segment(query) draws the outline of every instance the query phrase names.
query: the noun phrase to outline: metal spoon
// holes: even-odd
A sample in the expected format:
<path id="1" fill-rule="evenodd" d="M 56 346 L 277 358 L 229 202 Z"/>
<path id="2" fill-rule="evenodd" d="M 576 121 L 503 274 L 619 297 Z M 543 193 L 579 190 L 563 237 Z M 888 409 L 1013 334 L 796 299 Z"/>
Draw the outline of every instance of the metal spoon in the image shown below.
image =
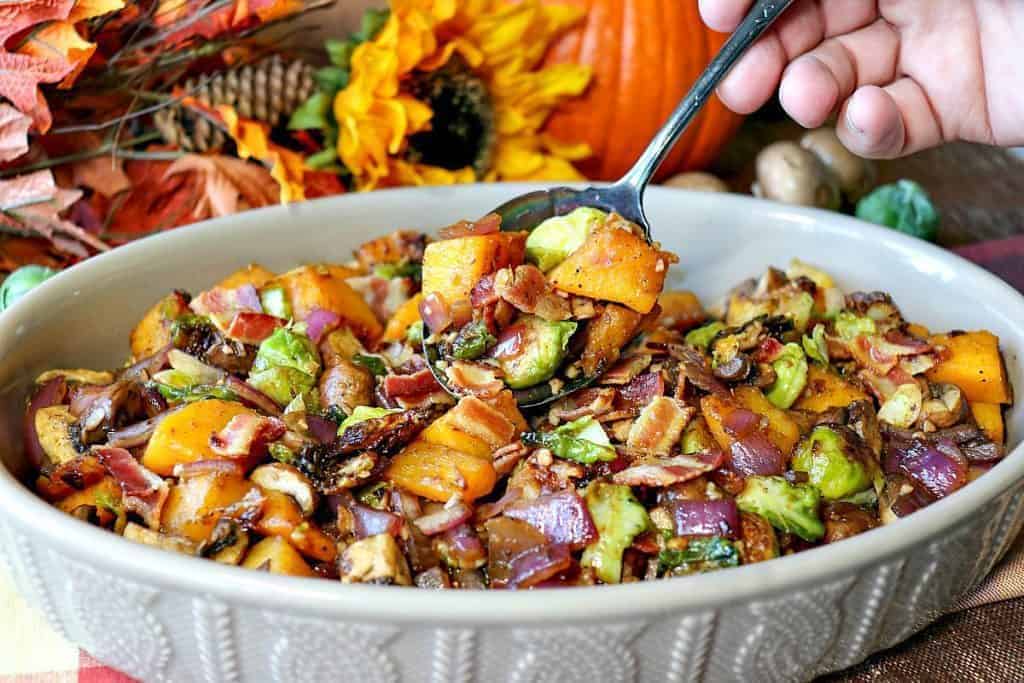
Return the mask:
<path id="1" fill-rule="evenodd" d="M 731 68 L 795 0 L 756 0 L 748 13 L 632 167 L 618 182 L 606 187 L 591 187 L 581 190 L 561 187 L 522 194 L 493 210 L 502 217 L 502 229 L 511 231 L 530 230 L 548 218 L 566 214 L 579 207 L 586 206 L 616 213 L 640 226 L 648 243 L 652 240 L 650 227 L 643 208 L 644 191 L 673 146 Z M 595 380 L 597 376 L 577 378 L 565 384 L 557 393 L 547 388 L 545 384 L 516 392 L 519 406 L 529 408 L 544 405 L 583 387 Z M 424 341 L 424 348 L 431 370 L 442 386 L 454 395 L 459 395 L 448 386 L 444 372 L 435 366 L 440 354 L 437 347 Z"/>

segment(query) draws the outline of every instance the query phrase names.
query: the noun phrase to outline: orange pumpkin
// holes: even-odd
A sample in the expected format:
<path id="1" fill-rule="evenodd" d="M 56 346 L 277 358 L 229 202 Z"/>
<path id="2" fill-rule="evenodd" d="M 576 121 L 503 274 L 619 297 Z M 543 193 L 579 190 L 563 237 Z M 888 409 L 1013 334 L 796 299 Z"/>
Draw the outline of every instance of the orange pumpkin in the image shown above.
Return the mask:
<path id="1" fill-rule="evenodd" d="M 549 0 L 554 3 L 584 6 L 588 11 L 585 22 L 562 37 L 548 52 L 546 63 L 577 63 L 591 66 L 594 78 L 585 96 L 565 102 L 550 118 L 545 130 L 559 140 L 588 142 L 594 152 L 592 157 L 574 164 L 590 179 L 615 180 L 630 168 L 657 129 L 661 126 L 727 37 L 706 28 L 700 19 L 696 0 Z M 725 108 L 717 98 L 711 99 L 661 167 L 657 177 L 664 178 L 676 172 L 703 168 L 715 159 L 743 119 Z"/>

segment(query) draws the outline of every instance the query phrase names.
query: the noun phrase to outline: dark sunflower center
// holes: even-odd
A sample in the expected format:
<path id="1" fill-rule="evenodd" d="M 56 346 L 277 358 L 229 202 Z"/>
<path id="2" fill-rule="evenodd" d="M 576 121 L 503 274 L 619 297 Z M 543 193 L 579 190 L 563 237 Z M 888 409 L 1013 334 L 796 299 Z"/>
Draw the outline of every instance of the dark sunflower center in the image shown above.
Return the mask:
<path id="1" fill-rule="evenodd" d="M 432 72 L 417 73 L 411 83 L 410 94 L 430 106 L 433 112 L 430 130 L 409 137 L 409 160 L 455 170 L 471 166 L 479 178 L 490 168 L 494 134 L 493 107 L 485 85 L 469 68 L 461 58 L 455 56 L 442 68 Z"/>

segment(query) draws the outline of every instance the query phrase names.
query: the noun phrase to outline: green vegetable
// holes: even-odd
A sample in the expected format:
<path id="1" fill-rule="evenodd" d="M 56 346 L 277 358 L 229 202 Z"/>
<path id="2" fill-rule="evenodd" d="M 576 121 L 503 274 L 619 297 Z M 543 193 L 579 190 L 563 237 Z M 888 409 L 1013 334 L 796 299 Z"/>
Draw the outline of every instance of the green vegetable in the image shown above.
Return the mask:
<path id="1" fill-rule="evenodd" d="M 235 393 L 221 386 L 209 385 L 194 385 L 182 387 L 177 387 L 155 381 L 150 383 L 166 400 L 172 403 L 190 403 L 211 398 L 229 401 L 235 401 L 239 400 Z"/>
<path id="2" fill-rule="evenodd" d="M 279 328 L 260 344 L 248 381 L 254 387 L 267 395 L 281 406 L 286 406 L 298 396 L 311 392 L 315 384 L 320 367 L 319 355 L 314 344 L 297 326 L 290 328 Z"/>
<path id="3" fill-rule="evenodd" d="M 292 316 L 292 310 L 285 291 L 283 287 L 277 286 L 273 286 L 263 289 L 260 293 L 261 304 L 265 313 L 283 319 L 290 319 Z"/>
<path id="4" fill-rule="evenodd" d="M 98 491 L 94 497 L 94 501 L 97 507 L 106 509 L 115 515 L 120 515 L 121 511 L 121 507 L 120 502 L 113 497 L 108 491 Z"/>
<path id="5" fill-rule="evenodd" d="M 497 341 L 490 333 L 486 324 L 482 321 L 470 323 L 462 328 L 452 343 L 451 354 L 454 358 L 462 360 L 473 360 L 483 355 L 489 347 Z"/>
<path id="6" fill-rule="evenodd" d="M 385 509 L 385 497 L 389 491 L 388 482 L 380 481 L 364 487 L 357 492 L 356 497 L 359 502 L 377 509 Z"/>
<path id="7" fill-rule="evenodd" d="M 777 313 L 789 317 L 793 322 L 795 328 L 799 333 L 803 333 L 807 328 L 814 308 L 815 302 L 814 297 L 806 291 L 800 291 L 797 295 L 789 297 L 779 302 Z"/>
<path id="8" fill-rule="evenodd" d="M 793 471 L 807 472 L 810 481 L 820 492 L 823 498 L 830 500 L 838 500 L 852 496 L 870 488 L 872 480 L 864 464 L 852 454 L 844 436 L 828 426 L 817 426 L 799 446 L 792 462 Z"/>
<path id="9" fill-rule="evenodd" d="M 504 374 L 504 379 L 508 386 L 514 389 L 530 387 L 550 379 L 555 373 L 565 357 L 570 339 L 577 329 L 577 322 L 551 322 L 535 316 L 524 316 L 517 324 L 523 326 L 524 337 L 522 351 L 514 357 L 498 359 Z"/>
<path id="10" fill-rule="evenodd" d="M 424 324 L 421 320 L 417 320 L 408 327 L 406 334 L 406 342 L 409 344 L 417 347 L 421 345 L 423 341 Z"/>
<path id="11" fill-rule="evenodd" d="M 842 498 L 840 502 L 847 502 L 856 505 L 866 507 L 876 507 L 878 504 L 878 495 L 874 488 L 870 488 L 847 497 Z"/>
<path id="12" fill-rule="evenodd" d="M 357 406 L 350 415 L 341 422 L 338 428 L 338 436 L 342 435 L 347 429 L 355 424 L 369 420 L 383 417 L 389 415 L 402 412 L 402 409 L 391 409 L 367 406 Z"/>
<path id="13" fill-rule="evenodd" d="M 830 361 L 828 350 L 827 342 L 825 338 L 825 329 L 824 325 L 819 324 L 814 327 L 811 336 L 804 335 L 802 341 L 803 348 L 808 357 L 827 366 Z"/>
<path id="14" fill-rule="evenodd" d="M 598 578 L 605 583 L 619 583 L 621 579 L 623 551 L 632 544 L 635 537 L 650 528 L 651 523 L 646 510 L 636 499 L 628 486 L 595 481 L 587 489 L 585 501 L 600 537 L 583 551 L 581 566 L 593 568 Z"/>
<path id="15" fill-rule="evenodd" d="M 842 340 L 849 342 L 861 335 L 871 335 L 877 333 L 877 326 L 873 320 L 865 316 L 858 316 L 848 311 L 841 311 L 837 314 L 834 324 L 836 332 Z"/>
<path id="16" fill-rule="evenodd" d="M 422 281 L 422 267 L 419 263 L 405 262 L 399 263 L 389 263 L 379 264 L 374 267 L 374 274 L 379 277 L 388 279 L 408 277 L 417 282 Z"/>
<path id="17" fill-rule="evenodd" d="M 719 537 L 692 538 L 683 550 L 664 549 L 658 555 L 658 575 L 670 574 L 677 576 L 711 571 L 724 568 L 738 566 L 740 561 L 738 550 L 735 544 L 727 539 Z"/>
<path id="18" fill-rule="evenodd" d="M 10 273 L 0 286 L 0 312 L 6 310 L 17 300 L 46 280 L 56 275 L 58 271 L 40 265 L 29 265 L 21 267 Z"/>
<path id="19" fill-rule="evenodd" d="M 892 228 L 900 232 L 929 241 L 935 241 L 940 220 L 939 213 L 922 187 L 913 181 L 903 179 L 894 184 L 881 186 L 859 201 L 856 208 L 857 218 Z"/>
<path id="20" fill-rule="evenodd" d="M 592 416 L 586 416 L 562 425 L 550 432 L 528 432 L 523 435 L 524 443 L 546 447 L 557 457 L 585 464 L 592 464 L 599 461 L 609 462 L 616 459 L 617 454 L 602 426 Z"/>
<path id="21" fill-rule="evenodd" d="M 807 359 L 801 346 L 795 343 L 787 343 L 783 347 L 781 352 L 772 363 L 772 367 L 776 375 L 776 380 L 768 389 L 765 395 L 768 400 L 778 408 L 787 409 L 794 403 L 806 386 L 808 373 L 808 366 Z"/>
<path id="22" fill-rule="evenodd" d="M 333 422 L 337 425 L 340 425 L 347 417 L 339 405 L 331 405 L 321 412 L 322 417 Z"/>
<path id="23" fill-rule="evenodd" d="M 352 358 L 352 362 L 367 369 L 375 376 L 382 376 L 387 374 L 387 367 L 383 359 L 376 355 L 356 354 Z"/>
<path id="24" fill-rule="evenodd" d="M 819 517 L 820 493 L 812 484 L 792 484 L 780 476 L 751 476 L 747 478 L 745 487 L 736 500 L 738 507 L 742 511 L 760 515 L 766 519 L 776 528 L 782 531 L 794 534 L 808 541 L 816 541 L 824 536 L 825 528 Z"/>
<path id="25" fill-rule="evenodd" d="M 607 213 L 588 207 L 580 207 L 566 215 L 549 218 L 538 225 L 528 236 L 526 244 L 526 259 L 535 264 L 543 271 L 547 272 L 562 262 L 573 252 L 583 245 L 594 228 L 603 224 L 607 218 Z"/>
<path id="26" fill-rule="evenodd" d="M 714 338 L 722 331 L 726 329 L 726 325 L 718 320 L 692 330 L 685 335 L 685 342 L 693 346 L 706 350 Z"/>
<path id="27" fill-rule="evenodd" d="M 312 390 L 315 384 L 314 377 L 292 367 L 278 366 L 250 374 L 248 383 L 283 407 L 288 405 L 297 397 L 305 395 Z"/>
<path id="28" fill-rule="evenodd" d="M 295 454 L 293 450 L 280 443 L 273 443 L 269 445 L 269 452 L 272 458 L 280 462 L 287 464 L 292 464 L 295 459 Z"/>

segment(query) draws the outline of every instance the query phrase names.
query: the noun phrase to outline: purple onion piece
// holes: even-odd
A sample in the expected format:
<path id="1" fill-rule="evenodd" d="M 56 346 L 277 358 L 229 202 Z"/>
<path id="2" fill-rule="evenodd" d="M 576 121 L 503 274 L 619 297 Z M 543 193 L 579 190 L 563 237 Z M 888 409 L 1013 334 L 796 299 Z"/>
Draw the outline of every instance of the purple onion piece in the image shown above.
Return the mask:
<path id="1" fill-rule="evenodd" d="M 280 416 L 282 412 L 278 405 L 270 398 L 247 383 L 233 376 L 228 376 L 225 383 L 226 388 L 235 393 L 241 401 L 259 409 L 271 415 Z"/>
<path id="2" fill-rule="evenodd" d="M 734 499 L 704 500 L 679 500 L 672 503 L 671 507 L 676 535 L 683 536 L 721 536 L 736 539 L 739 526 L 739 513 Z"/>
<path id="3" fill-rule="evenodd" d="M 37 470 L 50 463 L 49 459 L 41 445 L 35 425 L 36 414 L 39 410 L 63 403 L 67 396 L 67 385 L 65 377 L 59 376 L 48 381 L 36 390 L 31 399 L 23 419 L 23 435 L 25 455 L 32 467 Z"/>
<path id="4" fill-rule="evenodd" d="M 422 533 L 428 536 L 436 535 L 452 529 L 462 524 L 472 516 L 472 511 L 466 504 L 459 503 L 450 507 L 445 507 L 435 512 L 417 518 L 413 522 Z"/>
<path id="5" fill-rule="evenodd" d="M 510 570 L 507 588 L 527 588 L 541 583 L 568 569 L 571 565 L 572 560 L 569 547 L 563 544 L 552 544 L 531 549 L 515 557 L 510 564 Z"/>
<path id="6" fill-rule="evenodd" d="M 110 433 L 107 443 L 109 447 L 132 448 L 146 444 L 154 433 L 156 428 L 165 418 L 177 410 L 169 410 L 143 421 L 133 424 Z"/>
<path id="7" fill-rule="evenodd" d="M 597 539 L 597 531 L 590 514 L 583 500 L 575 492 L 563 491 L 553 494 L 541 496 L 535 499 L 516 502 L 505 510 L 505 516 L 526 522 L 544 534 L 552 543 L 581 548 Z"/>
<path id="8" fill-rule="evenodd" d="M 316 415 L 306 414 L 306 421 L 309 433 L 315 440 L 322 444 L 327 444 L 333 442 L 337 435 L 338 427 L 334 422 Z"/>
<path id="9" fill-rule="evenodd" d="M 934 444 L 921 440 L 915 440 L 901 453 L 900 466 L 903 472 L 935 497 L 942 498 L 962 487 L 967 483 L 968 467 L 967 460 L 952 441 L 944 440 Z"/>
<path id="10" fill-rule="evenodd" d="M 730 460 L 732 468 L 742 476 L 761 475 L 765 476 L 780 475 L 784 472 L 786 463 L 785 457 L 766 435 L 759 431 L 753 431 L 742 438 L 732 443 L 730 450 Z"/>
<path id="11" fill-rule="evenodd" d="M 359 503 L 355 503 L 349 507 L 354 520 L 354 528 L 356 535 L 360 539 L 381 534 L 389 534 L 395 536 L 401 531 L 402 519 L 393 513 L 376 509 Z"/>
<path id="12" fill-rule="evenodd" d="M 315 343 L 319 343 L 323 336 L 338 326 L 341 321 L 340 316 L 333 312 L 318 308 L 315 308 L 309 312 L 304 321 L 307 326 L 307 333 L 310 339 Z"/>

